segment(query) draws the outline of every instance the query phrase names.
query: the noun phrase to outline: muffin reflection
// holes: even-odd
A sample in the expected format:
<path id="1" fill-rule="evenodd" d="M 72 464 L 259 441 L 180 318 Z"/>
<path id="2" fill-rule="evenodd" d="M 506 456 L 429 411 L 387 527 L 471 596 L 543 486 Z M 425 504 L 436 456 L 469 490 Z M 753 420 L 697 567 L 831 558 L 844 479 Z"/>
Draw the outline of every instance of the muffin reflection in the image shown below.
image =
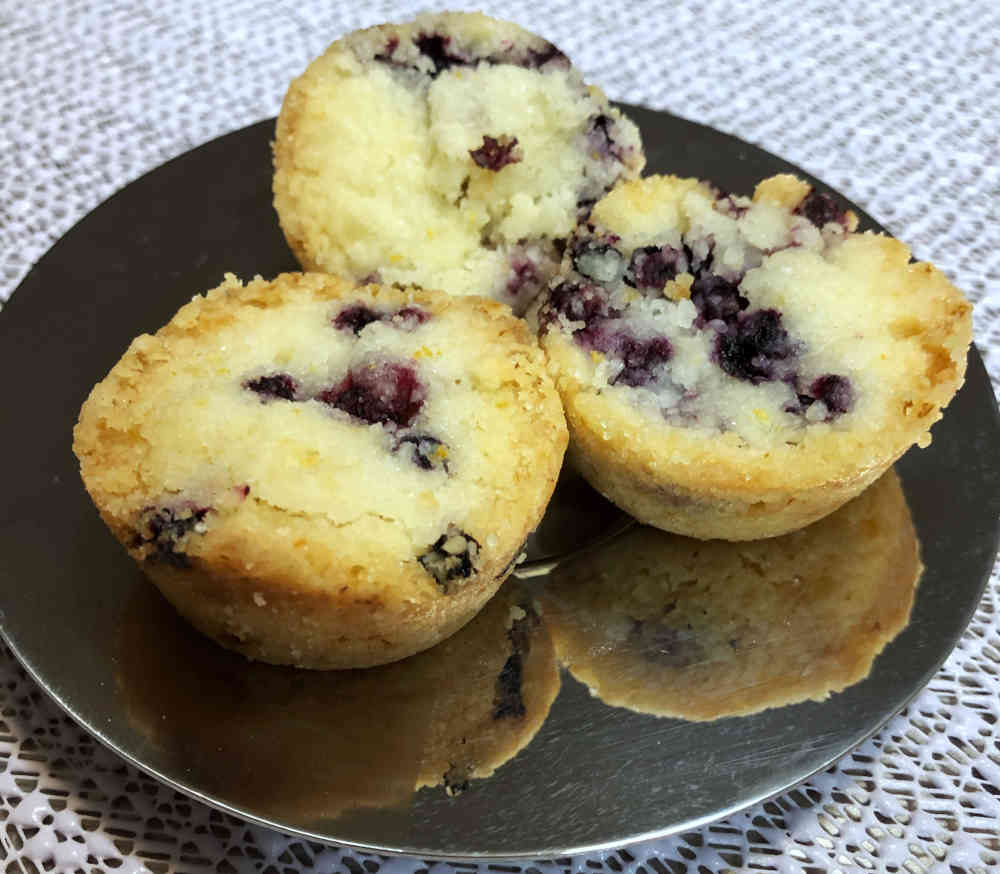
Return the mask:
<path id="1" fill-rule="evenodd" d="M 878 652 L 906 626 L 922 567 L 913 523 L 897 475 L 892 470 L 860 496 L 830 516 L 805 529 L 776 538 L 751 542 L 699 541 L 641 526 L 555 570 L 540 600 L 561 661 L 605 703 L 651 714 L 699 721 L 743 714 L 810 699 L 819 701 L 866 677 Z"/>
<path id="2" fill-rule="evenodd" d="M 134 726 L 188 782 L 264 816 L 304 826 L 335 817 L 348 809 L 405 803 L 420 787 L 443 785 L 451 795 L 465 789 L 471 779 L 487 777 L 528 743 L 545 720 L 559 687 L 559 672 L 551 639 L 523 590 L 509 582 L 470 624 L 440 645 L 403 661 L 364 670 L 314 672 L 255 663 L 220 648 L 190 629 L 151 587 L 137 586 L 120 633 L 117 683 Z"/>

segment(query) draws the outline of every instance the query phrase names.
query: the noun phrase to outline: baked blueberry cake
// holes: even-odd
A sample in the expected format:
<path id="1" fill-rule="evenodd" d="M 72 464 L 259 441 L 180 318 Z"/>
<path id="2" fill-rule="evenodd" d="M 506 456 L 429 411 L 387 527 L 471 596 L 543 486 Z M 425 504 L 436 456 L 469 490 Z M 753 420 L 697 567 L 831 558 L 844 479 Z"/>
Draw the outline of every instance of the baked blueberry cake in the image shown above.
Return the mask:
<path id="1" fill-rule="evenodd" d="M 751 198 L 728 195 L 692 178 L 652 177 L 620 185 L 595 206 L 589 221 L 569 238 L 562 268 L 532 312 L 564 404 L 571 434 L 570 457 L 591 484 L 643 523 L 695 537 L 740 540 L 780 535 L 824 516 L 869 485 L 910 446 L 930 443 L 930 428 L 963 381 L 971 330 L 970 305 L 934 266 L 912 262 L 906 245 L 882 235 L 856 232 L 856 217 L 805 183 L 787 174 L 762 181 Z"/>
<path id="2" fill-rule="evenodd" d="M 355 32 L 332 44 L 288 89 L 278 121 L 274 149 L 274 203 L 288 243 L 304 267 L 390 284 L 414 284 L 455 294 L 485 294 L 507 303 L 520 314 L 556 270 L 562 243 L 581 217 L 620 179 L 636 177 L 645 163 L 638 131 L 595 87 L 587 86 L 565 55 L 550 43 L 516 26 L 477 13 L 427 13 L 406 24 L 388 24 Z"/>
<path id="3" fill-rule="evenodd" d="M 473 780 L 488 777 L 530 742 L 546 718 L 561 684 L 552 639 L 534 608 L 529 594 L 512 580 L 465 626 L 443 642 L 410 658 L 364 670 L 306 671 L 249 661 L 213 645 L 184 624 L 150 587 L 137 587 L 125 606 L 117 648 L 119 670 L 115 680 L 132 725 L 153 744 L 171 747 L 199 776 L 199 784 L 273 818 L 305 828 L 349 810 L 402 804 L 424 785 L 458 795 Z"/>
<path id="4" fill-rule="evenodd" d="M 73 441 L 85 485 L 108 526 L 181 613 L 212 638 L 257 660 L 317 668 L 365 666 L 392 661 L 433 645 L 467 622 L 503 582 L 543 512 L 558 476 L 566 441 L 565 421 L 540 351 L 525 324 L 497 302 L 424 291 L 362 286 L 325 274 L 286 274 L 271 282 L 256 280 L 245 286 L 231 276 L 218 288 L 186 304 L 158 334 L 138 338 L 83 405 Z"/>
<path id="5" fill-rule="evenodd" d="M 877 654 L 906 626 L 922 567 L 914 527 L 897 476 L 891 470 L 861 495 L 816 524 L 784 536 L 751 542 L 703 541 L 670 534 L 651 527 L 637 527 L 611 543 L 557 568 L 543 596 L 544 617 L 556 642 L 557 654 L 573 675 L 607 703 L 657 715 L 703 720 L 749 713 L 809 699 L 822 700 L 867 676 Z"/>

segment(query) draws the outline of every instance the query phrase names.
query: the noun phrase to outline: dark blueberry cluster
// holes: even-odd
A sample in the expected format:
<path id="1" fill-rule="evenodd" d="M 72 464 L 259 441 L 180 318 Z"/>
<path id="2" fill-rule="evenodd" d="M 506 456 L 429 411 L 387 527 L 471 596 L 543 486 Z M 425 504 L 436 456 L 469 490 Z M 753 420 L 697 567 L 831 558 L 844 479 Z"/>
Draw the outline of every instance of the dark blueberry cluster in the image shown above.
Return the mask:
<path id="1" fill-rule="evenodd" d="M 592 117 L 589 121 L 587 129 L 587 142 L 590 151 L 605 159 L 613 159 L 624 163 L 625 157 L 621 146 L 614 138 L 613 129 L 615 125 L 614 118 L 604 113 Z"/>
<path id="2" fill-rule="evenodd" d="M 619 238 L 609 235 L 571 239 L 568 248 L 576 276 L 564 280 L 552 288 L 539 314 L 543 331 L 560 315 L 570 321 L 584 323 L 573 335 L 578 345 L 622 362 L 623 368 L 610 383 L 639 387 L 655 382 L 672 356 L 672 349 L 666 337 L 639 338 L 624 325 L 623 312 L 611 306 L 607 287 L 620 279 L 640 292 L 658 294 L 681 272 L 691 273 L 690 298 L 698 314 L 692 327 L 714 330 L 714 361 L 730 376 L 755 383 L 778 380 L 798 386 L 797 364 L 798 349 L 782 323 L 781 313 L 774 309 L 750 310 L 750 300 L 740 292 L 741 277 L 715 274 L 711 240 L 684 244 L 680 249 L 667 245 L 635 248 L 625 266 L 625 256 L 615 245 Z M 852 409 L 854 393 L 847 378 L 830 374 L 814 381 L 806 390 L 797 389 L 798 404 L 787 411 L 801 413 L 815 400 L 824 400 L 832 417 Z"/>
<path id="3" fill-rule="evenodd" d="M 357 304 L 345 308 L 337 315 L 333 321 L 334 326 L 341 330 L 348 330 L 358 336 L 367 325 L 382 320 L 382 314 L 362 304 Z"/>
<path id="4" fill-rule="evenodd" d="M 418 557 L 419 562 L 435 580 L 445 594 L 450 594 L 461 581 L 470 578 L 478 569 L 478 564 L 480 545 L 476 539 L 452 524 L 427 550 Z"/>
<path id="5" fill-rule="evenodd" d="M 511 164 L 520 162 L 523 158 L 523 152 L 518 146 L 518 137 L 503 135 L 495 138 L 488 135 L 484 135 L 482 144 L 479 148 L 468 151 L 475 164 L 484 169 L 496 172 Z"/>
<path id="6" fill-rule="evenodd" d="M 506 291 L 511 297 L 527 300 L 532 300 L 540 290 L 544 281 L 539 269 L 539 265 L 529 258 L 517 256 L 511 260 L 511 276 L 506 285 Z"/>
<path id="7" fill-rule="evenodd" d="M 560 315 L 573 322 L 585 322 L 587 327 L 595 320 L 619 317 L 622 312 L 609 307 L 606 292 L 599 286 L 590 282 L 579 282 L 572 280 L 565 280 L 552 288 L 540 314 L 541 322 L 546 325 Z"/>
<path id="8" fill-rule="evenodd" d="M 454 67 L 476 66 L 481 63 L 492 64 L 509 64 L 529 69 L 566 69 L 570 67 L 569 59 L 557 48 L 549 42 L 540 42 L 537 48 L 530 47 L 522 50 L 509 43 L 487 55 L 477 55 L 457 45 L 451 35 L 433 32 L 429 33 L 421 32 L 412 40 L 419 53 L 430 60 L 434 68 L 429 77 L 435 78 L 443 72 Z M 398 36 L 392 36 L 387 41 L 383 50 L 373 57 L 376 61 L 398 67 L 409 67 L 413 65 L 395 57 L 401 43 Z"/>
<path id="9" fill-rule="evenodd" d="M 303 393 L 299 383 L 289 373 L 277 372 L 245 380 L 241 387 L 257 394 L 264 403 L 276 400 L 299 402 L 315 400 L 341 411 L 362 422 L 381 425 L 394 432 L 409 428 L 422 409 L 427 392 L 412 364 L 404 361 L 376 360 L 355 366 L 335 384 L 317 393 Z M 402 330 L 414 330 L 430 318 L 430 314 L 416 306 L 407 306 L 397 310 L 379 311 L 361 302 L 344 307 L 331 321 L 335 328 L 358 335 L 373 322 L 387 322 Z M 424 434 L 406 434 L 399 437 L 393 447 L 393 452 L 404 451 L 417 467 L 426 470 L 448 470 L 446 446 L 437 438 Z"/>
<path id="10" fill-rule="evenodd" d="M 431 317 L 427 312 L 416 306 L 407 306 L 398 310 L 386 311 L 379 311 L 359 302 L 343 308 L 333 320 L 334 326 L 338 329 L 352 332 L 356 335 L 360 334 L 363 329 L 374 322 L 387 322 L 405 331 L 413 331 Z"/>
<path id="11" fill-rule="evenodd" d="M 823 401 L 831 414 L 842 414 L 848 412 L 853 406 L 853 391 L 850 381 L 843 376 L 828 374 L 818 378 L 810 385 L 809 393 L 813 399 Z"/>
<path id="12" fill-rule="evenodd" d="M 631 147 L 622 143 L 616 119 L 607 113 L 600 113 L 588 119 L 583 134 L 583 146 L 591 157 L 608 165 L 626 165 Z M 607 176 L 602 173 L 586 179 L 577 196 L 577 223 L 584 224 L 589 217 L 595 203 L 609 191 L 619 179 L 619 171 Z"/>
<path id="13" fill-rule="evenodd" d="M 693 282 L 690 290 L 692 302 L 698 312 L 698 326 L 703 327 L 710 322 L 718 320 L 730 325 L 749 304 L 749 300 L 739 293 L 738 284 L 710 272 L 702 272 Z"/>
<path id="14" fill-rule="evenodd" d="M 574 334 L 574 339 L 583 347 L 623 363 L 621 371 L 613 378 L 612 383 L 638 387 L 647 385 L 655 380 L 672 354 L 670 343 L 665 337 L 638 338 L 620 322 L 621 312 L 609 306 L 605 292 L 597 284 L 566 281 L 555 287 L 550 293 L 549 299 L 541 313 L 542 322 L 548 325 L 559 313 L 572 321 L 584 322 L 584 327 Z"/>
<path id="15" fill-rule="evenodd" d="M 347 413 L 353 417 L 368 423 L 408 427 L 419 412 L 426 396 L 426 391 L 412 366 L 401 362 L 381 361 L 354 367 L 335 385 L 317 394 L 314 399 Z M 298 383 L 289 374 L 277 373 L 244 382 L 243 387 L 258 394 L 264 402 L 275 399 L 292 401 L 313 399 L 298 396 Z"/>
<path id="16" fill-rule="evenodd" d="M 426 396 L 426 390 L 418 378 L 414 368 L 406 364 L 388 361 L 380 361 L 355 367 L 337 384 L 317 395 L 316 399 L 367 423 L 408 427 L 419 412 Z"/>
<path id="17" fill-rule="evenodd" d="M 286 373 L 274 373 L 246 381 L 241 385 L 245 388 L 258 394 L 263 402 L 275 399 L 294 400 L 298 389 L 298 384 L 295 379 Z"/>
<path id="18" fill-rule="evenodd" d="M 833 221 L 846 227 L 847 223 L 846 211 L 840 207 L 831 195 L 813 189 L 796 208 L 795 212 L 807 218 L 815 227 L 822 228 Z"/>
<path id="19" fill-rule="evenodd" d="M 496 680 L 493 713 L 494 720 L 509 718 L 520 718 L 525 715 L 526 709 L 523 697 L 523 678 L 524 660 L 530 651 L 533 634 L 540 623 L 540 618 L 529 602 L 520 605 L 525 615 L 514 621 L 506 634 L 511 645 L 511 652 Z"/>
<path id="20" fill-rule="evenodd" d="M 414 41 L 420 53 L 431 60 L 435 68 L 433 76 L 437 76 L 443 71 L 455 66 L 466 66 L 472 62 L 467 55 L 455 53 L 451 49 L 452 37 L 439 34 L 428 34 L 420 33 Z"/>
<path id="21" fill-rule="evenodd" d="M 553 289 L 541 313 L 542 324 L 549 324 L 559 313 L 572 321 L 584 322 L 584 327 L 574 334 L 574 339 L 583 347 L 623 363 L 621 371 L 613 378 L 612 383 L 638 387 L 647 385 L 656 379 L 673 352 L 669 342 L 665 337 L 636 338 L 620 321 L 621 312 L 609 306 L 605 291 L 595 284 L 565 281 Z"/>
<path id="22" fill-rule="evenodd" d="M 182 548 L 184 540 L 205 518 L 212 508 L 190 505 L 170 507 L 149 507 L 142 511 L 139 521 L 139 533 L 132 543 L 133 549 L 147 544 L 152 546 L 153 550 L 147 557 L 148 561 L 165 563 L 177 568 L 190 568 L 190 561 Z"/>
<path id="23" fill-rule="evenodd" d="M 612 385 L 622 384 L 634 387 L 646 386 L 655 380 L 672 355 L 672 348 L 666 337 L 656 336 L 640 339 L 616 322 L 601 319 L 577 334 L 578 341 L 585 347 L 599 352 L 609 358 L 623 362 L 622 370 L 610 381 Z"/>
<path id="24" fill-rule="evenodd" d="M 825 421 L 830 421 L 838 415 L 848 412 L 853 408 L 854 400 L 853 388 L 849 380 L 845 377 L 833 374 L 826 374 L 814 380 L 810 385 L 806 393 L 801 393 L 797 395 L 798 406 L 785 407 L 787 412 L 802 413 L 817 401 L 823 401 L 828 411 Z"/>
<path id="25" fill-rule="evenodd" d="M 782 326 L 780 313 L 772 309 L 762 309 L 739 314 L 715 340 L 715 351 L 719 366 L 731 376 L 756 383 L 794 376 L 786 365 L 795 354 L 795 349 L 786 330 Z"/>
<path id="26" fill-rule="evenodd" d="M 422 434 L 410 434 L 399 439 L 394 447 L 393 452 L 406 452 L 415 465 L 424 470 L 442 470 L 449 473 L 448 456 L 448 450 L 444 443 L 436 438 Z"/>
<path id="27" fill-rule="evenodd" d="M 668 281 L 675 279 L 678 274 L 687 270 L 687 259 L 682 251 L 665 245 L 641 247 L 634 250 L 623 278 L 627 284 L 639 290 L 662 291 Z"/>

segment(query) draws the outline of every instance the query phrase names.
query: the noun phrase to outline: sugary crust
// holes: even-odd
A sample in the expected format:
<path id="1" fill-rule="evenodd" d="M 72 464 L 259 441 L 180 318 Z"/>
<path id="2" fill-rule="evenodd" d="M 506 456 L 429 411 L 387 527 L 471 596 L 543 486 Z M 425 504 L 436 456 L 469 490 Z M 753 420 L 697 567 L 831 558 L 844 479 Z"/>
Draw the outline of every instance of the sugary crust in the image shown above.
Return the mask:
<path id="1" fill-rule="evenodd" d="M 610 705 L 696 721 L 748 714 L 806 700 L 821 700 L 867 677 L 876 655 L 906 626 L 922 567 L 913 523 L 895 472 L 889 472 L 858 498 L 811 527 L 778 538 L 750 543 L 691 540 L 649 528 L 637 529 L 598 551 L 560 568 L 543 596 L 544 615 L 555 639 L 558 654 L 574 676 Z"/>
<path id="2" fill-rule="evenodd" d="M 858 280 L 856 313 L 843 312 L 845 288 L 828 284 L 817 294 L 791 281 L 782 305 L 791 314 L 797 305 L 811 313 L 826 306 L 832 324 L 839 318 L 850 326 L 830 349 L 852 349 L 850 330 L 870 334 L 864 358 L 858 367 L 865 403 L 833 424 L 810 424 L 790 438 L 777 426 L 753 444 L 736 432 L 673 424 L 629 401 L 626 389 L 612 389 L 601 381 L 598 360 L 563 331 L 551 329 L 540 336 L 568 418 L 573 462 L 596 488 L 645 523 L 694 537 L 740 540 L 774 536 L 801 527 L 829 513 L 869 485 L 912 445 L 928 446 L 931 426 L 963 382 L 971 333 L 971 306 L 938 269 L 927 263 L 910 261 L 910 250 L 899 241 L 871 233 L 849 233 L 820 259 L 789 250 L 770 255 L 770 263 L 792 277 L 814 270 Z M 595 207 L 592 220 L 621 234 L 621 223 L 676 199 L 700 184 L 671 177 L 652 177 L 620 186 Z M 760 184 L 756 198 L 785 202 L 802 194 L 793 177 L 776 177 Z M 827 343 L 815 336 L 814 346 Z"/>
<path id="3" fill-rule="evenodd" d="M 363 278 L 377 274 L 382 281 L 442 289 L 453 294 L 477 294 L 502 300 L 520 311 L 559 264 L 554 242 L 570 233 L 583 200 L 588 207 L 621 176 L 633 178 L 642 170 L 644 158 L 637 128 L 614 107 L 599 88 L 587 86 L 565 56 L 547 41 L 513 24 L 475 13 L 426 13 L 407 23 L 382 25 L 354 32 L 335 42 L 289 85 L 278 120 L 274 145 L 274 204 L 288 244 L 304 268 Z M 470 154 L 487 136 L 517 138 L 516 160 L 500 169 L 478 166 Z M 434 61 L 414 47 L 423 38 L 444 39 L 442 50 L 470 57 L 467 65 L 436 71 Z M 598 118 L 614 137 L 605 144 L 613 156 L 587 144 L 588 125 Z"/>
<path id="4" fill-rule="evenodd" d="M 220 287 L 184 306 L 157 335 L 139 337 L 84 404 L 73 438 L 84 483 L 109 528 L 185 616 L 208 635 L 258 660 L 320 668 L 363 666 L 394 660 L 434 644 L 469 620 L 500 585 L 552 494 L 566 443 L 564 418 L 538 349 L 524 323 L 498 303 L 425 291 L 364 287 L 330 276 L 288 273 L 269 283 L 259 279 L 244 285 L 230 276 Z M 427 379 L 436 379 L 437 411 L 458 436 L 475 442 L 475 452 L 465 451 L 461 475 L 425 472 L 389 454 L 368 475 L 365 458 L 386 439 L 383 427 L 327 416 L 322 405 L 259 401 L 229 368 L 239 355 L 277 356 L 274 339 L 252 339 L 280 318 L 316 321 L 323 344 L 352 347 L 329 322 L 329 313 L 356 300 L 392 310 L 414 305 L 429 314 L 424 333 L 399 334 L 398 343 L 425 344 Z M 185 567 L 158 559 L 142 520 L 148 509 L 178 503 L 209 507 L 197 529 L 180 534 Z M 478 541 L 475 573 L 445 591 L 418 559 L 452 524 Z M 176 387 L 191 377 L 190 362 L 203 360 L 218 372 L 196 372 L 190 398 Z M 460 407 L 444 395 L 455 373 L 467 374 Z M 225 400 L 231 422 L 197 424 L 198 409 L 208 416 Z M 332 451 L 352 452 L 359 466 L 341 467 Z M 293 434 L 300 412 L 316 433 Z M 184 445 L 166 444 L 176 432 L 184 435 Z M 462 344 L 453 343 L 456 329 L 465 334 Z M 295 356 L 311 355 L 293 342 Z M 230 442 L 251 451 L 231 452 Z"/>

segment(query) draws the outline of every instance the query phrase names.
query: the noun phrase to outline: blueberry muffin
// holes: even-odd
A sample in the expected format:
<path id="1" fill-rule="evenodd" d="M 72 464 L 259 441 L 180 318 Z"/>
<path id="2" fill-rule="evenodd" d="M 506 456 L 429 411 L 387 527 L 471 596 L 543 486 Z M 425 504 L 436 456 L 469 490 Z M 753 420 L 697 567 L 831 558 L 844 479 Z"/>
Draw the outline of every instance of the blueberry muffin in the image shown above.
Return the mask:
<path id="1" fill-rule="evenodd" d="M 777 176 L 760 183 L 752 198 L 726 195 L 698 180 L 656 176 L 623 184 L 605 197 L 569 241 L 561 271 L 533 312 L 571 427 L 570 457 L 592 485 L 642 522 L 689 536 L 741 540 L 780 535 L 820 519 L 868 486 L 913 444 L 928 445 L 931 427 L 963 381 L 971 330 L 970 305 L 935 267 L 911 262 L 908 247 L 886 236 L 856 232 L 856 217 L 794 176 Z"/>
<path id="2" fill-rule="evenodd" d="M 560 673 L 551 639 L 523 588 L 512 580 L 460 631 L 431 649 L 391 664 L 366 669 L 316 672 L 250 662 L 218 647 L 189 629 L 150 587 L 136 587 L 126 607 L 116 648 L 120 669 L 115 679 L 133 728 L 165 754 L 182 756 L 195 783 L 259 813 L 304 827 L 353 809 L 404 804 L 422 786 L 457 795 L 475 779 L 485 778 L 523 749 L 542 725 L 560 688 Z"/>
<path id="3" fill-rule="evenodd" d="M 637 527 L 613 543 L 557 568 L 543 598 L 544 617 L 556 641 L 557 653 L 573 675 L 607 703 L 657 715 L 703 720 L 748 713 L 808 699 L 822 700 L 867 676 L 877 654 L 906 626 L 922 567 L 913 524 L 895 472 L 890 471 L 860 496 L 814 525 L 781 537 L 745 543 L 688 539 L 649 527 Z"/>
<path id="4" fill-rule="evenodd" d="M 443 293 L 364 286 L 323 274 L 289 274 L 243 286 L 234 278 L 188 304 L 155 336 L 140 336 L 84 403 L 73 441 L 85 485 L 108 526 L 179 611 L 206 634 L 254 659 L 313 668 L 360 667 L 391 661 L 431 646 L 465 624 L 499 587 L 544 511 L 560 469 L 567 436 L 562 411 L 534 339 L 505 306 L 479 298 L 453 298 Z"/>
<path id="5" fill-rule="evenodd" d="M 576 224 L 618 179 L 636 177 L 645 163 L 638 131 L 595 87 L 587 86 L 564 54 L 548 42 L 516 26 L 477 13 L 427 13 L 406 24 L 388 24 L 352 33 L 332 44 L 289 88 L 281 108 L 274 145 L 274 204 L 289 245 L 304 267 L 390 284 L 414 284 L 458 294 L 486 294 L 522 311 L 559 266 L 559 247 Z"/>

